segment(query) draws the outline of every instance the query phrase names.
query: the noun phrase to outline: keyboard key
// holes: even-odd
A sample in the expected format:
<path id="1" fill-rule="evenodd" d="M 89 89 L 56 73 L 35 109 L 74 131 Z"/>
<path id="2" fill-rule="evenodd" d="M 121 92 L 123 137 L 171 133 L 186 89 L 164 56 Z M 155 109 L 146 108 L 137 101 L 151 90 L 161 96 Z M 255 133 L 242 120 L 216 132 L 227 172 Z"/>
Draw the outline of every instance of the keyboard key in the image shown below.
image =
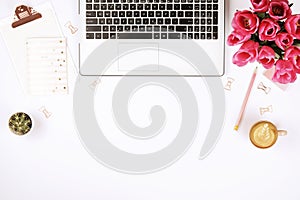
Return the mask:
<path id="1" fill-rule="evenodd" d="M 179 24 L 193 24 L 193 19 L 179 19 Z"/>
<path id="2" fill-rule="evenodd" d="M 147 18 L 145 19 L 143 19 L 143 24 L 149 24 L 149 19 Z"/>
<path id="3" fill-rule="evenodd" d="M 188 26 L 188 32 L 193 32 L 193 26 Z"/>
<path id="4" fill-rule="evenodd" d="M 213 32 L 218 32 L 218 27 L 217 26 L 213 26 Z"/>
<path id="5" fill-rule="evenodd" d="M 169 11 L 163 11 L 163 17 L 169 17 Z"/>
<path id="6" fill-rule="evenodd" d="M 114 24 L 120 24 L 120 19 L 119 18 L 115 18 L 114 20 Z"/>
<path id="7" fill-rule="evenodd" d="M 90 18 L 86 19 L 86 24 L 98 24 L 98 19 L 96 18 Z"/>
<path id="8" fill-rule="evenodd" d="M 145 10 L 151 10 L 151 5 L 149 4 L 145 4 L 144 8 L 145 6 Z"/>
<path id="9" fill-rule="evenodd" d="M 117 33 L 117 38 L 120 39 L 152 39 L 152 34 L 150 33 Z"/>
<path id="10" fill-rule="evenodd" d="M 200 27 L 199 26 L 195 26 L 194 29 L 195 32 L 200 32 Z"/>
<path id="11" fill-rule="evenodd" d="M 106 16 L 104 17 L 110 17 L 110 11 L 105 11 L 104 15 Z"/>
<path id="12" fill-rule="evenodd" d="M 152 4 L 152 10 L 158 10 L 158 4 Z"/>
<path id="13" fill-rule="evenodd" d="M 218 4 L 213 4 L 213 10 L 218 10 Z"/>
<path id="14" fill-rule="evenodd" d="M 181 4 L 181 10 L 193 10 L 193 4 Z"/>
<path id="15" fill-rule="evenodd" d="M 193 17 L 193 12 L 191 11 L 186 11 L 185 13 L 185 17 Z"/>
<path id="16" fill-rule="evenodd" d="M 178 19 L 172 19 L 172 24 L 178 24 Z"/>
<path id="17" fill-rule="evenodd" d="M 128 20 L 128 24 L 134 24 L 134 18 L 129 18 Z"/>
<path id="18" fill-rule="evenodd" d="M 116 10 L 114 8 L 114 4 L 109 4 L 108 6 L 108 10 Z"/>
<path id="19" fill-rule="evenodd" d="M 96 33 L 96 39 L 101 39 L 101 33 Z"/>
<path id="20" fill-rule="evenodd" d="M 180 10 L 180 4 L 174 4 L 174 10 Z"/>
<path id="21" fill-rule="evenodd" d="M 119 13 L 119 17 L 125 17 L 125 11 L 120 11 Z"/>
<path id="22" fill-rule="evenodd" d="M 138 11 L 134 11 L 134 17 L 140 17 L 140 12 Z"/>
<path id="23" fill-rule="evenodd" d="M 101 4 L 101 10 L 107 10 L 107 4 Z"/>
<path id="24" fill-rule="evenodd" d="M 112 17 L 118 17 L 118 12 L 116 11 L 112 11 Z"/>
<path id="25" fill-rule="evenodd" d="M 218 39 L 218 33 L 213 33 L 213 39 Z"/>
<path id="26" fill-rule="evenodd" d="M 115 7 L 116 10 L 121 10 L 122 8 L 121 4 L 116 4 Z"/>
<path id="27" fill-rule="evenodd" d="M 166 26 L 161 26 L 161 32 L 167 32 L 168 31 L 168 27 Z"/>
<path id="28" fill-rule="evenodd" d="M 152 26 L 147 26 L 146 29 L 147 32 L 152 32 L 153 28 Z"/>
<path id="29" fill-rule="evenodd" d="M 160 11 L 156 11 L 155 13 L 156 17 L 162 17 L 162 12 Z"/>
<path id="30" fill-rule="evenodd" d="M 100 9 L 100 5 L 98 4 L 94 4 L 94 10 L 99 10 Z"/>
<path id="31" fill-rule="evenodd" d="M 154 39 L 160 39 L 160 34 L 158 33 L 154 33 Z"/>
<path id="32" fill-rule="evenodd" d="M 143 4 L 138 4 L 137 6 L 137 10 L 143 10 Z"/>
<path id="33" fill-rule="evenodd" d="M 194 35 L 194 39 L 197 39 L 198 41 L 199 37 L 199 33 L 195 33 Z"/>
<path id="34" fill-rule="evenodd" d="M 86 35 L 86 39 L 94 39 L 94 33 L 87 33 Z"/>
<path id="35" fill-rule="evenodd" d="M 207 19 L 207 24 L 210 25 L 212 24 L 212 19 Z"/>
<path id="36" fill-rule="evenodd" d="M 132 26 L 132 30 L 133 32 L 137 32 L 138 30 L 138 26 Z"/>
<path id="37" fill-rule="evenodd" d="M 116 33 L 110 33 L 110 39 L 116 39 Z"/>
<path id="38" fill-rule="evenodd" d="M 124 28 L 123 30 L 123 26 L 117 26 L 117 31 L 119 32 L 123 32 Z"/>
<path id="39" fill-rule="evenodd" d="M 105 19 L 104 18 L 100 18 L 99 20 L 99 24 L 105 24 Z"/>
<path id="40" fill-rule="evenodd" d="M 174 32 L 175 31 L 175 27 L 173 26 L 168 26 L 168 31 L 170 32 Z"/>
<path id="41" fill-rule="evenodd" d="M 161 35 L 161 39 L 167 39 L 167 33 L 162 33 Z"/>
<path id="42" fill-rule="evenodd" d="M 109 37 L 108 33 L 103 33 L 103 39 L 108 39 Z"/>
<path id="43" fill-rule="evenodd" d="M 212 5 L 210 4 L 207 5 L 207 10 L 212 10 Z"/>
<path id="44" fill-rule="evenodd" d="M 127 24 L 127 19 L 126 18 L 122 18 L 121 20 L 121 24 Z"/>
<path id="45" fill-rule="evenodd" d="M 176 11 L 171 11 L 170 13 L 170 17 L 176 17 Z"/>
<path id="46" fill-rule="evenodd" d="M 201 33 L 200 36 L 201 39 L 206 39 L 205 33 Z"/>
<path id="47" fill-rule="evenodd" d="M 116 30 L 116 26 L 110 26 L 110 32 L 115 32 Z"/>
<path id="48" fill-rule="evenodd" d="M 132 17 L 132 11 L 126 11 L 126 17 Z"/>
<path id="49" fill-rule="evenodd" d="M 103 26 L 103 32 L 108 32 L 109 30 L 109 26 Z"/>
<path id="50" fill-rule="evenodd" d="M 106 24 L 112 24 L 112 19 L 111 18 L 107 18 L 106 20 Z"/>
<path id="51" fill-rule="evenodd" d="M 92 4 L 86 4 L 86 10 L 92 10 L 93 7 Z"/>
<path id="52" fill-rule="evenodd" d="M 130 26 L 125 26 L 124 30 L 128 32 L 130 32 L 131 29 Z"/>
<path id="53" fill-rule="evenodd" d="M 187 37 L 186 33 L 182 33 L 182 37 L 181 35 L 182 39 L 187 39 Z"/>
<path id="54" fill-rule="evenodd" d="M 168 36 L 169 39 L 180 39 L 180 33 L 169 33 Z"/>
<path id="55" fill-rule="evenodd" d="M 86 13 L 86 17 L 96 17 L 96 12 L 94 11 L 87 11 Z"/>
<path id="56" fill-rule="evenodd" d="M 159 4 L 159 10 L 165 10 L 165 4 Z"/>
<path id="57" fill-rule="evenodd" d="M 186 32 L 187 31 L 187 27 L 185 26 L 176 26 L 176 32 Z"/>
<path id="58" fill-rule="evenodd" d="M 86 28 L 86 32 L 94 32 L 101 31 L 101 26 L 87 26 Z"/>
<path id="59" fill-rule="evenodd" d="M 155 18 L 151 18 L 150 20 L 150 24 L 156 24 L 156 19 Z"/>
<path id="60" fill-rule="evenodd" d="M 173 4 L 167 4 L 167 10 L 173 10 Z"/>
<path id="61" fill-rule="evenodd" d="M 142 22 L 141 18 L 136 18 L 135 20 L 135 24 L 142 24 Z"/>
<path id="62" fill-rule="evenodd" d="M 218 24 L 218 12 L 214 11 L 213 14 L 213 24 L 216 25 Z"/>
<path id="63" fill-rule="evenodd" d="M 212 17 L 212 12 L 211 11 L 207 11 L 207 17 L 210 18 Z"/>
<path id="64" fill-rule="evenodd" d="M 196 18 L 200 17 L 200 15 L 199 11 L 195 11 L 194 13 L 194 17 L 196 17 Z"/>
<path id="65" fill-rule="evenodd" d="M 154 32 L 160 32 L 160 26 L 154 26 Z"/>
<path id="66" fill-rule="evenodd" d="M 171 24 L 171 19 L 170 18 L 166 18 L 165 20 L 165 24 Z"/>
<path id="67" fill-rule="evenodd" d="M 86 0 L 86 3 L 92 3 L 92 0 Z"/>
<path id="68" fill-rule="evenodd" d="M 210 39 L 208 40 L 212 39 L 212 34 L 211 33 L 207 33 L 207 39 Z"/>
<path id="69" fill-rule="evenodd" d="M 148 13 L 148 17 L 154 17 L 154 11 L 149 11 Z"/>
<path id="70" fill-rule="evenodd" d="M 184 17 L 184 12 L 182 11 L 178 11 L 177 15 L 179 16 L 177 17 Z"/>
<path id="71" fill-rule="evenodd" d="M 104 15 L 103 11 L 98 11 L 97 13 L 97 17 L 103 17 Z"/>
<path id="72" fill-rule="evenodd" d="M 157 20 L 157 24 L 163 24 L 163 18 L 158 18 Z"/>
<path id="73" fill-rule="evenodd" d="M 139 26 L 139 30 L 140 32 L 144 32 L 146 30 L 145 26 Z"/>
<path id="74" fill-rule="evenodd" d="M 193 39 L 193 33 L 188 33 L 188 39 Z"/>
<path id="75" fill-rule="evenodd" d="M 130 4 L 130 10 L 136 10 L 136 4 Z"/>
<path id="76" fill-rule="evenodd" d="M 123 10 L 128 10 L 129 9 L 129 5 L 127 4 L 123 4 Z"/>
<path id="77" fill-rule="evenodd" d="M 147 11 L 141 11 L 141 17 L 147 17 Z"/>

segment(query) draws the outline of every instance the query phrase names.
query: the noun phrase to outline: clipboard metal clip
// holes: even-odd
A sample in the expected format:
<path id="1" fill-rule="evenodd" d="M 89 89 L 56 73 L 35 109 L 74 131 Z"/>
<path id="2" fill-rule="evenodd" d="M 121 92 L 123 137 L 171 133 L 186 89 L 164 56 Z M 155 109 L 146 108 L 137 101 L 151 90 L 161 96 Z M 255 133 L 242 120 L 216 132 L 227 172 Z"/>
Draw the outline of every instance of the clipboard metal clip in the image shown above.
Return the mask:
<path id="1" fill-rule="evenodd" d="M 15 11 L 15 20 L 12 24 L 12 27 L 15 28 L 17 27 L 25 24 L 40 18 L 42 17 L 42 15 L 34 10 L 33 9 L 33 8 L 28 6 L 22 5 L 20 6 L 18 6 Z"/>

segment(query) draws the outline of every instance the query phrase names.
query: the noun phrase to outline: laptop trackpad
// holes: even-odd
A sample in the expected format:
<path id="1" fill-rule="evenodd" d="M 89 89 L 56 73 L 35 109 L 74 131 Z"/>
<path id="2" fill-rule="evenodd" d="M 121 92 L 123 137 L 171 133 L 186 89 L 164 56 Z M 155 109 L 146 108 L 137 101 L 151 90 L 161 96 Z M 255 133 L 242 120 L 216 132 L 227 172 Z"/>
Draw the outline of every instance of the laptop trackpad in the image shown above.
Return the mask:
<path id="1" fill-rule="evenodd" d="M 118 46 L 118 70 L 123 72 L 128 71 L 152 72 L 156 71 L 155 72 L 159 71 L 159 47 L 158 43 L 135 43 L 125 42 L 123 43 L 119 43 Z"/>

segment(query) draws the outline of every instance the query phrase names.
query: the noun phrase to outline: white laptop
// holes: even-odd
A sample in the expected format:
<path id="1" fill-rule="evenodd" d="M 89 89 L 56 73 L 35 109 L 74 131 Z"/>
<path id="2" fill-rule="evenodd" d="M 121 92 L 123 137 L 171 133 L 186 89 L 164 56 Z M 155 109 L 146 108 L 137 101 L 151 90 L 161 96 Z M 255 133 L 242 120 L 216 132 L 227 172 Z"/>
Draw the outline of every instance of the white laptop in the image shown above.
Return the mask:
<path id="1" fill-rule="evenodd" d="M 225 4 L 224 0 L 79 0 L 79 11 L 82 22 L 82 26 L 84 33 L 79 46 L 80 60 L 80 74 L 84 76 L 121 76 L 125 75 L 144 76 L 152 75 L 157 76 L 222 76 L 225 70 L 224 63 L 224 42 L 225 38 L 224 29 L 224 20 Z"/>

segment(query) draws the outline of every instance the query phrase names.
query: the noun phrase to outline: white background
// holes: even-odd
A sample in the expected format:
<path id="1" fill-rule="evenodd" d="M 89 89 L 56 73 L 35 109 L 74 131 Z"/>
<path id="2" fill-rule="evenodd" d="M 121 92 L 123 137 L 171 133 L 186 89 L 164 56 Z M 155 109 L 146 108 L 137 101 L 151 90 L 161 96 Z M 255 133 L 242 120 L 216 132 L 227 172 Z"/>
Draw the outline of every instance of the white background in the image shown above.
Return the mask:
<path id="1" fill-rule="evenodd" d="M 248 105 L 243 122 L 238 133 L 232 130 L 236 119 L 253 70 L 255 65 L 251 64 L 239 69 L 231 63 L 231 58 L 237 47 L 227 47 L 226 66 L 226 75 L 222 78 L 225 85 L 228 77 L 235 78 L 231 91 L 225 91 L 227 102 L 225 125 L 222 136 L 213 152 L 204 160 L 197 160 L 204 139 L 207 126 L 205 122 L 210 110 L 205 108 L 209 101 L 204 85 L 200 79 L 188 79 L 195 92 L 200 105 L 200 125 L 197 137 L 188 152 L 176 163 L 167 169 L 153 174 L 143 175 L 130 175 L 118 173 L 99 164 L 83 147 L 77 134 L 73 120 L 72 101 L 72 87 L 70 95 L 47 97 L 32 97 L 24 95 L 5 47 L 4 42 L 0 39 L 1 76 L 0 81 L 1 96 L 0 101 L 0 200 L 11 200 L 27 199 L 34 200 L 66 199 L 79 200 L 84 199 L 123 200 L 165 200 L 200 199 L 213 200 L 222 199 L 239 200 L 266 199 L 279 200 L 283 199 L 300 200 L 300 152 L 299 113 L 298 102 L 300 102 L 300 80 L 289 86 L 285 92 L 281 90 L 262 75 L 264 69 L 260 68 Z M 248 132 L 252 124 L 264 118 L 275 123 L 279 128 L 288 130 L 288 136 L 279 138 L 277 143 L 271 149 L 263 150 L 255 148 L 248 139 Z M 64 32 L 69 41 L 69 46 L 72 52 L 76 52 L 76 36 L 71 35 L 64 26 L 69 20 L 76 24 L 77 1 L 64 1 L 52 0 L 53 4 Z M 25 137 L 19 137 L 12 134 L 7 127 L 9 115 L 19 111 L 30 113 L 33 117 L 35 125 L 33 131 Z M 147 96 L 147 92 L 137 94 L 133 101 L 131 113 L 133 120 L 142 119 L 141 125 L 149 123 L 146 118 L 148 110 L 143 107 L 144 101 L 150 109 L 151 101 Z M 248 1 L 231 0 L 228 4 L 227 24 L 228 26 L 235 10 L 250 7 Z M 19 1 L 1 0 L 0 7 L 0 18 L 11 15 Z M 109 81 L 113 86 L 117 79 L 105 79 L 99 98 L 105 99 L 111 96 L 109 89 Z M 256 88 L 261 80 L 272 89 L 268 96 Z M 163 101 L 162 105 L 166 104 L 167 100 L 173 101 L 171 96 L 162 91 L 154 93 Z M 265 107 L 273 105 L 273 112 L 260 116 L 259 107 Z M 43 105 L 53 114 L 51 118 L 46 119 L 39 109 Z M 76 74 L 72 68 L 70 72 L 70 86 L 73 86 Z M 37 0 L 22 2 L 33 6 L 41 2 Z M 294 11 L 300 11 L 300 3 L 295 1 Z M 166 112 L 173 112 L 167 105 Z M 174 108 L 175 114 L 179 111 Z M 177 106 L 175 102 L 170 105 Z M 138 151 L 132 147 L 132 151 Z"/>

